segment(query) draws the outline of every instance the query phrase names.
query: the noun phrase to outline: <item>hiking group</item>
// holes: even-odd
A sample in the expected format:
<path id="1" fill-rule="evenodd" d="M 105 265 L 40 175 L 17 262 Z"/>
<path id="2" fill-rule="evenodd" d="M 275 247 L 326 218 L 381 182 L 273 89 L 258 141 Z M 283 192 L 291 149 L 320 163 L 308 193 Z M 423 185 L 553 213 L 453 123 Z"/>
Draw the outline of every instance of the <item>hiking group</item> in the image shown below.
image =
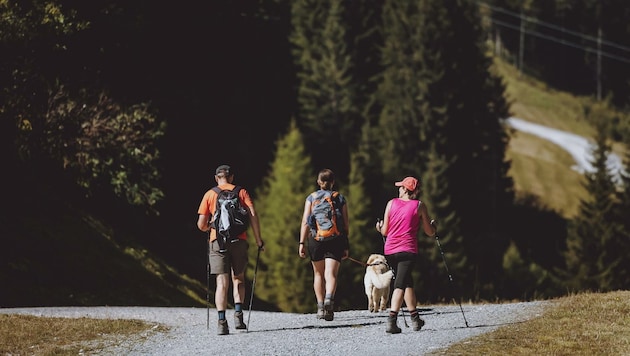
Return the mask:
<path id="1" fill-rule="evenodd" d="M 215 303 L 218 315 L 218 335 L 230 334 L 226 314 L 229 284 L 231 279 L 234 302 L 234 321 L 236 329 L 247 329 L 243 316 L 243 302 L 245 298 L 245 271 L 248 261 L 247 229 L 251 227 L 259 253 L 265 249 L 261 236 L 259 220 L 252 199 L 246 189 L 234 184 L 234 173 L 229 165 L 221 165 L 215 171 L 216 186 L 205 193 L 199 206 L 197 227 L 208 234 L 208 280 L 211 274 L 216 277 Z M 349 257 L 348 205 L 344 196 L 333 189 L 335 185 L 335 175 L 331 169 L 322 169 L 317 176 L 318 189 L 306 197 L 301 223 L 298 250 L 299 258 L 306 258 L 308 252 L 313 270 L 313 287 L 317 303 L 317 320 L 334 321 L 334 300 L 341 261 Z M 387 203 L 383 219 L 378 220 L 376 228 L 384 239 L 384 254 L 388 264 L 394 273 L 394 281 L 386 332 L 394 334 L 402 332 L 397 325 L 397 316 L 404 300 L 410 312 L 413 329 L 419 331 L 425 322 L 419 317 L 416 307 L 417 302 L 411 276 L 418 251 L 417 234 L 421 227 L 427 236 L 435 236 L 436 231 L 425 204 L 419 200 L 421 189 L 420 181 L 413 177 L 407 177 L 394 185 L 399 187 L 398 196 Z"/>

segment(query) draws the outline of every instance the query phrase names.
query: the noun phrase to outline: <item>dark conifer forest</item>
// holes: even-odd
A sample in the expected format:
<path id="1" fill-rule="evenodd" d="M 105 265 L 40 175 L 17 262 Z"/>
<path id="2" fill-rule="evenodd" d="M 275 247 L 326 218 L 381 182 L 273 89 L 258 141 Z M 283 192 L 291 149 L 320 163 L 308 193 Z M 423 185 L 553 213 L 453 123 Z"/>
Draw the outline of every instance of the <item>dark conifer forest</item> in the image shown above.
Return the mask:
<path id="1" fill-rule="evenodd" d="M 237 183 L 247 187 L 259 208 L 264 239 L 269 247 L 261 259 L 260 301 L 269 309 L 309 312 L 314 304 L 309 263 L 297 257 L 297 240 L 304 197 L 315 188 L 316 172 L 327 167 L 337 172 L 337 188 L 350 199 L 352 255 L 361 259 L 383 247 L 372 223 L 395 193 L 393 182 L 411 174 L 424 181 L 423 198 L 439 222 L 441 242 L 456 278 L 457 296 L 471 300 L 547 298 L 574 289 L 621 289 L 630 287 L 628 255 L 628 178 L 615 189 L 601 164 L 598 178 L 589 180 L 587 189 L 610 198 L 603 213 L 597 204 L 583 203 L 584 213 L 598 209 L 608 225 L 585 231 L 588 221 L 567 221 L 559 215 L 516 200 L 506 150 L 510 142 L 503 122 L 511 114 L 504 83 L 491 68 L 495 55 L 557 89 L 595 97 L 626 113 L 630 96 L 629 8 L 624 1 L 532 1 L 525 5 L 511 1 L 360 0 L 152 1 L 9 0 L 0 3 L 0 137 L 6 197 L 0 223 L 7 248 L 0 252 L 3 263 L 0 282 L 17 283 L 20 291 L 37 291 L 37 261 L 61 252 L 54 245 L 58 235 L 81 234 L 63 219 L 65 215 L 104 222 L 100 234 L 118 243 L 142 246 L 181 273 L 206 284 L 205 234 L 196 229 L 197 209 L 204 193 L 214 185 L 214 169 L 221 164 L 232 165 Z M 446 301 L 454 296 L 434 241 L 420 236 L 423 257 L 415 277 L 420 302 Z M 343 262 L 339 306 L 363 307 L 353 294 L 362 288 L 362 267 Z M 601 151 L 609 140 L 623 145 L 630 142 L 628 118 L 619 117 L 599 124 Z M 524 236 L 533 229 L 522 217 L 544 221 L 547 227 L 537 236 Z M 59 296 L 57 304 L 107 303 L 107 299 L 64 300 Z M 20 295 L 0 301 L 0 306 L 20 305 Z M 523 264 L 507 270 L 505 260 L 518 259 Z M 599 35 L 600 53 L 588 50 Z M 579 268 L 585 257 L 592 262 L 592 269 Z M 186 304 L 156 299 L 151 304 Z M 591 242 L 590 232 L 606 237 Z M 282 291 L 287 290 L 302 298 L 288 298 Z M 30 295 L 30 304 L 47 303 Z M 611 268 L 597 265 L 603 258 Z M 67 289 L 81 288 L 67 281 Z"/>

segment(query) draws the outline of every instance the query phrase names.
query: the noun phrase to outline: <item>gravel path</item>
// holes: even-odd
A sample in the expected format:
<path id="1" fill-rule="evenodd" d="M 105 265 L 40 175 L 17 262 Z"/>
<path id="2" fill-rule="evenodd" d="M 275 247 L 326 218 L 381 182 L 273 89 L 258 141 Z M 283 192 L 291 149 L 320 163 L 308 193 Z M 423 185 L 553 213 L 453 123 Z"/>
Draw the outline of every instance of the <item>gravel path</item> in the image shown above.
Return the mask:
<path id="1" fill-rule="evenodd" d="M 409 327 L 405 327 L 405 319 L 410 325 L 409 316 L 398 318 L 398 325 L 403 329 L 401 334 L 392 335 L 385 333 L 386 312 L 372 313 L 365 311 L 340 311 L 335 313 L 334 320 L 329 322 L 316 319 L 314 314 L 275 313 L 253 310 L 250 315 L 245 310 L 245 321 L 250 318 L 249 331 L 233 329 L 233 310 L 228 311 L 230 335 L 216 336 L 216 309 L 210 309 L 210 329 L 207 328 L 207 308 L 157 307 L 82 307 L 6 308 L 0 309 L 0 313 L 17 313 L 41 316 L 80 317 L 124 319 L 139 319 L 166 325 L 170 327 L 169 333 L 151 332 L 124 340 L 117 340 L 105 348 L 102 355 L 269 355 L 359 355 L 363 356 L 388 354 L 407 355 L 421 355 L 441 349 L 468 338 L 492 331 L 502 326 L 523 322 L 540 315 L 549 302 L 531 302 L 499 304 L 463 305 L 464 316 L 458 305 L 422 307 L 419 312 L 426 323 L 420 332 L 415 332 Z"/>

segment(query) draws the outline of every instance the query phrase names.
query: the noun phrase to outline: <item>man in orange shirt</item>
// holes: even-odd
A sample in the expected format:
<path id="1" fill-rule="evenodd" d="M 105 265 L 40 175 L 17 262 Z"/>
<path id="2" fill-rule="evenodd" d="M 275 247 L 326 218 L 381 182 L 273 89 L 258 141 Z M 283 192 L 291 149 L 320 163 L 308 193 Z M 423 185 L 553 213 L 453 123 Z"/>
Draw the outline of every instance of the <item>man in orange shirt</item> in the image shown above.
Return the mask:
<path id="1" fill-rule="evenodd" d="M 243 321 L 243 313 L 242 304 L 245 298 L 245 271 L 248 261 L 248 245 L 246 231 L 241 234 L 232 242 L 228 242 L 225 246 L 226 250 L 221 250 L 217 237 L 217 232 L 211 225 L 211 219 L 216 209 L 217 192 L 211 189 L 205 193 L 198 210 L 199 215 L 197 225 L 200 231 L 209 232 L 209 261 L 211 273 L 216 276 L 215 304 L 218 312 L 218 335 L 229 335 L 229 329 L 226 317 L 228 290 L 231 277 L 235 307 L 234 320 L 236 329 L 247 329 L 246 325 Z M 246 189 L 241 188 L 239 192 L 239 199 L 242 206 L 246 207 L 249 213 L 251 227 L 259 249 L 264 251 L 264 244 L 261 238 L 259 221 L 251 198 Z M 234 175 L 229 165 L 220 165 L 215 172 L 215 178 L 218 188 L 222 190 L 232 190 L 237 186 L 233 183 Z"/>

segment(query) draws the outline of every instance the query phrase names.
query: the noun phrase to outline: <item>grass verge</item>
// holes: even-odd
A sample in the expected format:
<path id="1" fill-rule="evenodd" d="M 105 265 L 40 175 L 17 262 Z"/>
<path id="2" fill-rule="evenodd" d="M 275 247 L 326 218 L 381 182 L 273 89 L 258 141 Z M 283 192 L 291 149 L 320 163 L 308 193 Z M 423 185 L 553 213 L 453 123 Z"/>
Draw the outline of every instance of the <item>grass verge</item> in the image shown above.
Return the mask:
<path id="1" fill-rule="evenodd" d="M 136 320 L 76 318 L 42 317 L 13 314 L 0 314 L 0 355 L 77 355 L 94 353 L 108 346 L 116 345 L 120 340 L 140 342 L 144 338 L 157 332 L 164 332 L 169 330 L 163 326 Z"/>
<path id="2" fill-rule="evenodd" d="M 463 341 L 448 348 L 431 354 L 434 355 L 590 355 L 630 355 L 630 291 L 616 291 L 607 293 L 581 293 L 554 300 L 553 306 L 548 308 L 543 315 L 527 322 L 503 327 L 493 332 Z"/>

